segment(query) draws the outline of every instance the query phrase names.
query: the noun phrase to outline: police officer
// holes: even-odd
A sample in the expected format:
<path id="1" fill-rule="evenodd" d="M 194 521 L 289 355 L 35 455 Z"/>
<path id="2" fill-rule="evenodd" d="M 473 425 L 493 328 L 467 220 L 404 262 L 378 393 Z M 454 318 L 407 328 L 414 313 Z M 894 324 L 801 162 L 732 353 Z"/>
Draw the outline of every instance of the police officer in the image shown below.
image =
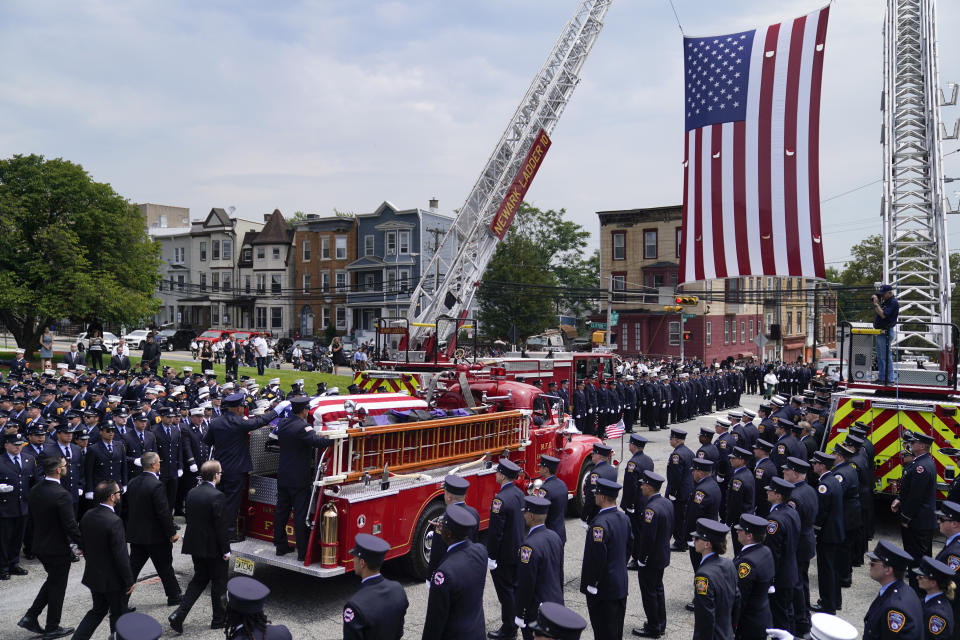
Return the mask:
<path id="1" fill-rule="evenodd" d="M 939 530 L 945 539 L 944 546 L 935 558 L 945 564 L 952 570 L 956 572 L 960 567 L 960 504 L 952 501 L 944 501 L 936 513 L 939 524 Z M 960 598 L 955 597 L 953 600 L 954 622 L 960 621 Z"/>
<path id="2" fill-rule="evenodd" d="M 810 465 L 806 460 L 790 456 L 783 470 L 783 478 L 794 485 L 788 504 L 796 510 L 800 523 L 800 528 L 797 547 L 797 567 L 800 583 L 794 591 L 795 634 L 802 635 L 810 631 L 809 615 L 809 578 L 808 574 L 810 561 L 816 554 L 816 545 L 814 527 L 818 509 L 818 493 L 807 481 L 807 473 L 810 469 Z"/>
<path id="3" fill-rule="evenodd" d="M 558 603 L 550 602 L 544 602 L 540 607 L 536 619 L 529 626 L 533 633 L 533 640 L 579 640 L 582 632 L 586 627 L 587 623 L 581 616 Z"/>
<path id="4" fill-rule="evenodd" d="M 869 573 L 871 578 L 881 585 L 879 593 L 870 606 L 864 618 L 864 628 L 863 639 L 868 640 L 884 638 L 920 638 L 922 633 L 923 616 L 921 603 L 916 593 L 904 584 L 903 579 L 906 570 L 914 561 L 912 557 L 902 549 L 882 539 L 872 552 L 866 553 L 870 561 Z"/>
<path id="5" fill-rule="evenodd" d="M 299 396 L 290 401 L 291 415 L 279 423 L 277 431 L 279 450 L 279 460 L 277 476 L 277 497 L 274 524 L 274 544 L 277 555 L 283 555 L 293 550 L 287 540 L 286 526 L 291 509 L 293 514 L 296 548 L 298 560 L 303 561 L 307 550 L 309 534 L 306 517 L 316 462 L 316 449 L 323 449 L 333 444 L 333 440 L 322 436 L 306 423 L 309 410 L 309 397 Z"/>
<path id="6" fill-rule="evenodd" d="M 771 506 L 768 516 L 767 536 L 765 542 L 772 552 L 776 569 L 775 578 L 775 592 L 770 599 L 771 610 L 774 627 L 793 633 L 795 621 L 793 602 L 794 596 L 793 592 L 798 580 L 796 559 L 798 540 L 800 533 L 800 521 L 797 512 L 787 504 L 793 490 L 793 484 L 783 478 L 775 477 L 766 487 L 767 499 Z"/>
<path id="7" fill-rule="evenodd" d="M 666 495 L 674 504 L 674 526 L 673 530 L 674 542 L 671 549 L 677 551 L 687 550 L 686 543 L 690 531 L 685 529 L 685 523 L 687 503 L 693 492 L 692 466 L 694 454 L 684 443 L 687 432 L 673 427 L 670 431 L 670 445 L 674 448 L 669 460 L 666 473 L 667 483 Z"/>
<path id="8" fill-rule="evenodd" d="M 521 627 L 523 637 L 527 640 L 533 639 L 533 632 L 527 626 L 535 620 L 540 604 L 544 602 L 552 602 L 563 603 L 563 544 L 558 535 L 544 525 L 550 505 L 547 499 L 536 496 L 525 496 L 524 501 L 524 521 L 529 531 L 519 549 L 519 562 L 517 566 L 516 599 L 517 626 Z"/>
<path id="9" fill-rule="evenodd" d="M 604 478 L 615 482 L 617 478 L 617 470 L 609 463 L 613 452 L 612 448 L 600 442 L 593 443 L 592 456 L 593 467 L 590 472 L 589 479 L 585 484 L 583 494 L 584 506 L 581 512 L 581 519 L 586 523 L 590 521 L 599 509 L 594 497 L 598 480 Z"/>
<path id="10" fill-rule="evenodd" d="M 726 525 L 714 520 L 704 518 L 697 521 L 694 536 L 695 551 L 703 557 L 696 570 L 694 582 L 694 638 L 712 638 L 720 640 L 732 640 L 734 636 L 732 624 L 737 619 L 740 608 L 740 596 L 736 570 L 729 559 L 721 557 L 726 551 L 726 536 L 730 529 Z"/>
<path id="11" fill-rule="evenodd" d="M 236 533 L 236 522 L 241 496 L 246 480 L 246 474 L 253 470 L 253 466 L 249 451 L 248 434 L 252 431 L 268 424 L 291 404 L 287 401 L 282 401 L 273 410 L 269 410 L 260 416 L 245 417 L 243 408 L 244 394 L 235 393 L 225 397 L 222 404 L 225 410 L 219 418 L 213 421 L 203 440 L 205 444 L 215 447 L 215 456 L 222 466 L 221 488 L 226 497 L 226 510 L 225 517 L 228 524 L 228 534 L 233 542 L 243 539 Z"/>
<path id="12" fill-rule="evenodd" d="M 901 481 L 899 497 L 891 503 L 891 510 L 899 515 L 904 550 L 914 558 L 919 558 L 925 555 L 932 555 L 932 535 L 936 527 L 935 505 L 936 501 L 936 469 L 935 462 L 929 452 L 934 437 L 921 433 L 915 433 L 915 439 L 910 446 L 915 458 L 912 468 L 908 473 L 905 469 Z M 910 583 L 916 588 L 916 578 L 911 576 Z"/>
<path id="13" fill-rule="evenodd" d="M 20 553 L 24 540 L 24 536 L 28 515 L 28 502 L 30 489 L 36 482 L 35 461 L 32 457 L 20 454 L 25 442 L 21 433 L 14 432 L 3 436 L 4 450 L 0 455 L 0 580 L 9 580 L 11 575 L 22 576 L 29 572 L 20 566 Z"/>
<path id="14" fill-rule="evenodd" d="M 749 640 L 766 640 L 766 630 L 773 625 L 768 592 L 775 578 L 774 560 L 770 549 L 764 544 L 767 528 L 769 523 L 767 519 L 753 514 L 742 514 L 734 527 L 740 548 L 733 561 L 737 571 L 741 600 L 741 609 L 736 634 L 736 639 Z"/>
<path id="15" fill-rule="evenodd" d="M 726 508 L 724 521 L 729 526 L 735 526 L 741 522 L 741 515 L 753 513 L 755 508 L 756 490 L 756 483 L 755 478 L 749 467 L 749 463 L 754 457 L 751 451 L 736 445 L 731 452 L 730 461 L 732 472 L 727 490 Z M 733 542 L 735 553 L 740 553 L 739 535 Z"/>
<path id="16" fill-rule="evenodd" d="M 457 503 L 466 509 L 479 521 L 479 514 L 476 509 L 466 504 L 465 500 L 470 484 L 465 478 L 451 474 L 444 477 L 444 493 L 443 497 L 446 507 Z M 428 562 L 427 577 L 428 585 L 434 571 L 440 566 L 447 549 L 442 536 L 435 532 L 432 540 Z M 474 530 L 469 537 L 472 542 L 476 542 L 476 531 Z"/>
<path id="17" fill-rule="evenodd" d="M 447 552 L 431 579 L 422 639 L 429 640 L 440 638 L 477 638 L 483 636 L 485 624 L 484 620 L 483 601 L 487 555 L 482 545 L 470 542 L 468 535 L 478 527 L 479 521 L 464 506 L 455 504 L 446 509 L 438 532 L 447 546 Z"/>
<path id="18" fill-rule="evenodd" d="M 634 547 L 630 523 L 626 515 L 616 508 L 616 502 L 621 486 L 614 481 L 601 477 L 597 482 L 596 494 L 599 510 L 590 521 L 585 541 L 581 574 L 581 593 L 586 594 L 588 613 L 596 640 L 622 639 L 628 589 L 627 578 L 627 558 Z"/>
<path id="19" fill-rule="evenodd" d="M 833 457 L 822 451 L 816 451 L 812 460 L 813 471 L 818 477 L 817 491 L 818 501 L 818 509 L 815 524 L 819 602 L 810 609 L 814 611 L 835 615 L 840 603 L 841 592 L 839 564 L 839 558 L 845 534 L 844 517 L 844 490 L 838 478 L 832 472 L 834 461 Z"/>
<path id="20" fill-rule="evenodd" d="M 545 523 L 546 527 L 556 532 L 564 545 L 566 541 L 565 518 L 568 502 L 568 490 L 564 482 L 556 475 L 559 464 L 559 458 L 544 454 L 540 455 L 540 466 L 539 471 L 543 481 L 538 491 L 538 495 L 549 500 L 550 504 Z"/>
<path id="21" fill-rule="evenodd" d="M 650 638 L 660 638 L 666 631 L 666 615 L 663 579 L 664 570 L 670 563 L 670 541 L 674 520 L 674 504 L 659 493 L 665 479 L 651 470 L 645 470 L 640 477 L 639 484 L 644 503 L 642 509 L 638 508 L 635 517 L 637 534 L 632 554 L 638 566 L 638 579 L 643 607 L 647 620 L 643 626 L 632 630 L 633 635 Z"/>
<path id="22" fill-rule="evenodd" d="M 955 618 L 951 600 L 946 594 L 953 591 L 953 582 L 955 575 L 955 571 L 945 564 L 928 556 L 924 556 L 917 567 L 910 569 L 916 577 L 923 596 L 922 607 L 923 613 L 922 626 L 926 631 L 926 639 L 952 638 L 956 633 Z"/>
<path id="23" fill-rule="evenodd" d="M 754 475 L 757 488 L 755 514 L 765 516 L 769 513 L 770 505 L 766 498 L 766 493 L 763 489 L 771 480 L 779 475 L 778 471 L 769 455 L 773 448 L 772 444 L 760 437 L 754 446 Z"/>
<path id="24" fill-rule="evenodd" d="M 405 613 L 408 607 L 408 601 L 402 586 L 395 581 L 384 578 L 380 572 L 386 553 L 391 549 L 389 543 L 373 535 L 362 533 L 356 535 L 354 548 L 350 552 L 354 559 L 354 571 L 361 579 L 360 587 L 343 607 L 343 640 L 376 640 L 382 638 L 400 638 L 403 634 Z"/>
<path id="25" fill-rule="evenodd" d="M 520 474 L 520 467 L 507 458 L 501 458 L 497 466 L 496 481 L 501 487 L 490 505 L 490 521 L 487 542 L 488 565 L 501 608 L 502 626 L 496 631 L 487 634 L 491 640 L 516 637 L 516 622 L 515 593 L 518 553 L 524 534 L 523 505 L 523 492 L 512 482 Z"/>

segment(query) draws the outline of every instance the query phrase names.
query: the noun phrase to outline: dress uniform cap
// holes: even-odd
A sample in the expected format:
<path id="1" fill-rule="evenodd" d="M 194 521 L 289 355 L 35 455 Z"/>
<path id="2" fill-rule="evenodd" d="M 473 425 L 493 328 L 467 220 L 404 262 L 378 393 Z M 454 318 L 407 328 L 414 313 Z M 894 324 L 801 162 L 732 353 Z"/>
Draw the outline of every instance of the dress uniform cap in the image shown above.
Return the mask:
<path id="1" fill-rule="evenodd" d="M 796 396 L 792 396 L 791 401 L 792 403 L 801 404 L 802 404 L 804 399 L 803 396 L 799 396 L 795 395 Z"/>
<path id="2" fill-rule="evenodd" d="M 586 620 L 581 616 L 560 604 L 552 602 L 545 602 L 540 605 L 536 620 L 529 623 L 527 628 L 539 635 L 556 640 L 579 640 L 582 632 L 587 626 Z"/>
<path id="3" fill-rule="evenodd" d="M 161 417 L 174 417 L 177 415 L 177 411 L 172 407 L 168 406 L 160 408 L 157 412 Z"/>
<path id="4" fill-rule="evenodd" d="M 690 534 L 694 537 L 699 538 L 712 542 L 720 541 L 724 540 L 726 535 L 731 530 L 728 526 L 715 520 L 707 518 L 699 518 L 696 522 L 696 530 Z"/>
<path id="5" fill-rule="evenodd" d="M 348 552 L 352 555 L 363 559 L 373 564 L 378 565 L 382 564 L 386 554 L 390 549 L 390 544 L 384 540 L 371 534 L 361 533 L 356 535 L 354 548 Z"/>
<path id="6" fill-rule="evenodd" d="M 739 411 L 729 411 L 727 414 L 728 418 L 732 420 L 739 420 L 743 417 L 743 412 Z"/>
<path id="7" fill-rule="evenodd" d="M 786 404 L 783 400 L 778 397 L 774 397 L 771 401 L 773 405 L 777 406 L 778 407 L 782 407 Z"/>
<path id="8" fill-rule="evenodd" d="M 796 457 L 790 456 L 785 464 L 780 468 L 787 469 L 791 469 L 796 472 L 801 473 L 805 473 L 809 471 L 811 467 L 809 462 L 805 460 Z"/>
<path id="9" fill-rule="evenodd" d="M 648 441 L 645 437 L 640 434 L 634 434 L 630 435 L 629 443 L 639 447 L 643 447 Z"/>
<path id="10" fill-rule="evenodd" d="M 933 443 L 934 439 L 933 436 L 927 434 L 921 433 L 916 433 L 915 436 L 916 441 L 929 446 Z"/>
<path id="11" fill-rule="evenodd" d="M 739 521 L 734 527 L 736 530 L 743 530 L 752 533 L 759 533 L 765 530 L 770 522 L 765 518 L 752 514 L 746 513 L 741 515 Z"/>
<path id="12" fill-rule="evenodd" d="M 27 430 L 27 435 L 44 435 L 46 432 L 44 425 L 38 422 L 34 421 L 29 426 Z M 48 422 L 51 424 L 58 424 L 58 421 L 55 423 L 53 419 Z"/>
<path id="13" fill-rule="evenodd" d="M 880 540 L 877 544 L 872 552 L 867 552 L 867 557 L 874 561 L 880 561 L 896 570 L 904 570 L 910 565 L 914 563 L 913 557 L 901 548 L 885 540 Z"/>
<path id="14" fill-rule="evenodd" d="M 843 443 L 848 446 L 852 446 L 858 448 L 863 446 L 864 442 L 863 438 L 856 435 L 848 435 Z"/>
<path id="15" fill-rule="evenodd" d="M 929 556 L 922 556 L 919 566 L 915 567 L 911 570 L 916 576 L 922 576 L 936 580 L 952 580 L 955 576 L 955 571 L 946 564 Z"/>
<path id="16" fill-rule="evenodd" d="M 136 421 L 147 421 L 148 419 L 148 414 L 143 412 L 138 412 L 133 414 L 133 420 Z"/>
<path id="17" fill-rule="evenodd" d="M 472 528 L 478 526 L 478 522 L 476 516 L 463 506 L 458 504 L 454 504 L 447 507 L 443 519 L 444 526 L 457 536 L 466 536 Z"/>
<path id="18" fill-rule="evenodd" d="M 74 439 L 76 441 L 89 440 L 89 433 L 82 431 L 78 431 L 80 432 L 75 432 Z"/>
<path id="19" fill-rule="evenodd" d="M 203 370 L 203 374 L 208 377 L 216 377 L 216 374 L 214 370 L 208 370 Z"/>
<path id="20" fill-rule="evenodd" d="M 596 493 L 610 497 L 617 497 L 621 488 L 621 485 L 605 478 L 600 478 L 597 482 Z"/>
<path id="21" fill-rule="evenodd" d="M 745 448 L 736 445 L 733 449 L 733 456 L 740 459 L 745 460 L 750 460 L 754 458 L 754 454 L 749 450 Z"/>
<path id="22" fill-rule="evenodd" d="M 658 490 L 659 490 L 665 481 L 664 477 L 650 470 L 645 470 L 639 479 L 640 482 L 648 484 Z"/>
<path id="23" fill-rule="evenodd" d="M 196 415 L 203 416 L 205 410 L 201 407 L 195 407 L 191 409 L 190 410 L 190 414 L 191 416 Z"/>
<path id="24" fill-rule="evenodd" d="M 855 450 L 851 447 L 846 445 L 846 443 L 835 445 L 834 452 L 839 454 L 844 457 L 851 457 L 856 454 Z"/>
<path id="25" fill-rule="evenodd" d="M 240 407 L 244 399 L 244 394 L 240 393 L 235 393 L 227 396 L 223 399 L 223 405 L 226 407 Z"/>
<path id="26" fill-rule="evenodd" d="M 308 397 L 297 397 L 291 401 L 291 408 L 294 413 L 298 413 L 308 407 L 310 401 Z"/>
<path id="27" fill-rule="evenodd" d="M 755 450 L 760 449 L 765 451 L 769 453 L 773 448 L 773 444 L 763 439 L 758 439 L 752 448 Z"/>
<path id="28" fill-rule="evenodd" d="M 116 425 L 110 422 L 105 422 L 99 425 L 99 430 L 104 431 L 116 431 Z"/>
<path id="29" fill-rule="evenodd" d="M 268 381 L 268 385 L 279 385 L 281 380 L 277 377 L 273 378 L 272 378 Z"/>
<path id="30" fill-rule="evenodd" d="M 73 433 L 76 429 L 76 427 L 67 422 L 61 422 L 58 426 L 56 430 L 62 433 Z"/>
<path id="31" fill-rule="evenodd" d="M 497 471 L 510 478 L 515 478 L 520 472 L 520 468 L 517 464 L 506 458 L 501 458 L 498 463 Z"/>
<path id="32" fill-rule="evenodd" d="M 264 602 L 270 593 L 270 589 L 258 580 L 244 576 L 237 576 L 227 582 L 227 606 L 235 611 L 246 614 L 258 613 L 262 611 Z"/>
<path id="33" fill-rule="evenodd" d="M 949 520 L 960 521 L 960 504 L 953 501 L 944 501 L 940 503 L 940 508 L 936 512 L 937 517 Z"/>
<path id="34" fill-rule="evenodd" d="M 466 494 L 470 485 L 469 481 L 459 476 L 451 474 L 444 477 L 444 490 L 455 495 L 462 496 Z"/>
<path id="35" fill-rule="evenodd" d="M 9 444 L 19 445 L 26 444 L 22 434 L 18 432 L 7 434 L 4 437 L 4 443 Z"/>
<path id="36" fill-rule="evenodd" d="M 815 451 L 811 458 L 811 463 L 816 463 L 832 465 L 835 462 L 832 456 L 824 451 Z"/>
<path id="37" fill-rule="evenodd" d="M 771 412 L 773 407 L 771 403 L 766 402 L 762 402 L 759 406 L 758 408 L 767 412 Z"/>
<path id="38" fill-rule="evenodd" d="M 84 416 L 89 417 L 96 416 L 98 415 L 98 411 L 92 407 L 87 407 L 82 410 L 83 417 Z"/>
<path id="39" fill-rule="evenodd" d="M 603 456 L 608 456 L 612 454 L 612 448 L 602 443 L 593 443 L 593 453 Z"/>
<path id="40" fill-rule="evenodd" d="M 687 433 L 686 431 L 680 429 L 670 428 L 670 437 L 675 438 L 681 440 L 685 440 Z"/>
<path id="41" fill-rule="evenodd" d="M 908 430 L 902 432 L 901 439 L 904 443 L 909 443 L 917 440 L 915 432 Z"/>
<path id="42" fill-rule="evenodd" d="M 714 466 L 713 461 L 705 458 L 694 458 L 692 462 L 692 469 L 695 470 L 707 472 L 712 472 Z"/>
<path id="43" fill-rule="evenodd" d="M 550 505 L 550 501 L 542 497 L 529 495 L 524 497 L 524 505 L 523 510 L 537 515 L 544 515 L 548 512 Z"/>
<path id="44" fill-rule="evenodd" d="M 146 614 L 137 612 L 131 612 L 125 614 L 118 618 L 115 624 L 115 632 L 117 640 L 157 640 L 162 636 L 163 630 L 159 622 Z"/>
<path id="45" fill-rule="evenodd" d="M 785 429 L 791 429 L 797 426 L 794 422 L 788 419 L 784 418 L 778 418 L 776 425 L 777 427 L 781 427 Z"/>
<path id="46" fill-rule="evenodd" d="M 742 413 L 743 413 L 743 415 L 751 419 L 755 418 L 757 414 L 753 411 L 748 409 L 744 409 Z"/>
<path id="47" fill-rule="evenodd" d="M 859 633 L 855 627 L 846 621 L 834 615 L 823 613 L 813 613 L 810 618 L 811 624 L 811 629 L 810 634 L 811 640 L 857 640 Z"/>
<path id="48" fill-rule="evenodd" d="M 864 428 L 858 426 L 854 426 L 849 428 L 848 433 L 859 438 L 864 439 L 866 438 L 867 432 Z"/>
<path id="49" fill-rule="evenodd" d="M 790 496 L 793 489 L 794 489 L 794 485 L 788 481 L 780 477 L 773 477 L 768 485 L 763 488 L 768 491 L 773 491 L 779 494 L 785 498 Z"/>
<path id="50" fill-rule="evenodd" d="M 542 454 L 540 457 L 540 462 L 541 466 L 546 466 L 553 473 L 557 470 L 559 463 L 559 458 L 550 455 Z"/>

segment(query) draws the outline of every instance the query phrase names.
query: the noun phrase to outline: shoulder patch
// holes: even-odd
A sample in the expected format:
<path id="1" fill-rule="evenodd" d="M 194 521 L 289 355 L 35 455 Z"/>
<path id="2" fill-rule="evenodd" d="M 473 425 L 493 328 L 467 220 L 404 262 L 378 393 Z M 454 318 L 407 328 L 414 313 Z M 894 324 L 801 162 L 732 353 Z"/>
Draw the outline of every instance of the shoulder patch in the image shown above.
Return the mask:
<path id="1" fill-rule="evenodd" d="M 791 500 L 790 499 L 787 504 L 794 509 L 797 510 L 797 506 L 795 502 L 796 501 Z"/>
<path id="2" fill-rule="evenodd" d="M 721 439 L 718 444 L 718 446 L 722 449 L 727 449 L 727 440 L 725 439 Z"/>
<path id="3" fill-rule="evenodd" d="M 924 469 L 923 465 L 918 465 L 916 468 L 916 470 L 918 474 L 922 474 L 924 473 Z"/>
<path id="4" fill-rule="evenodd" d="M 767 527 L 767 533 L 772 535 L 776 533 L 778 529 L 778 522 L 774 520 L 769 520 Z"/>
<path id="5" fill-rule="evenodd" d="M 738 574 L 740 579 L 744 579 L 750 574 L 751 570 L 751 566 L 745 562 L 741 562 L 738 566 Z"/>
<path id="6" fill-rule="evenodd" d="M 695 492 L 694 498 L 694 502 L 698 504 L 701 504 L 705 496 L 704 492 L 699 490 Z"/>
<path id="7" fill-rule="evenodd" d="M 740 479 L 737 479 L 733 480 L 731 485 L 733 490 L 738 491 L 739 491 L 742 486 L 742 481 L 738 480 Z"/>
<path id="8" fill-rule="evenodd" d="M 677 454 L 673 454 L 671 457 L 671 463 L 675 464 L 679 464 L 680 462 L 680 456 Z"/>
<path id="9" fill-rule="evenodd" d="M 594 542 L 602 542 L 604 538 L 604 529 L 598 526 L 592 527 L 592 535 Z"/>
<path id="10" fill-rule="evenodd" d="M 903 627 L 906 621 L 905 615 L 901 612 L 892 608 L 887 614 L 887 622 L 889 630 L 897 634 Z"/>
<path id="11" fill-rule="evenodd" d="M 627 470 L 628 472 L 632 472 L 634 471 L 636 466 L 634 462 L 630 461 L 632 462 L 628 462 L 627 466 Z"/>
<path id="12" fill-rule="evenodd" d="M 644 519 L 646 523 L 651 523 L 655 515 L 655 511 L 651 508 L 647 508 L 644 512 Z"/>
<path id="13" fill-rule="evenodd" d="M 497 514 L 499 513 L 502 507 L 502 501 L 498 498 L 496 498 L 492 501 L 491 508 L 492 513 Z"/>
<path id="14" fill-rule="evenodd" d="M 850 464 L 854 469 L 858 469 L 858 468 L 855 462 L 851 462 Z"/>
<path id="15" fill-rule="evenodd" d="M 433 580 L 433 584 L 437 586 L 441 586 L 445 580 L 445 576 L 441 571 L 437 571 L 434 575 Z"/>
<path id="16" fill-rule="evenodd" d="M 755 477 L 759 479 L 763 477 L 764 473 L 763 469 L 759 467 L 757 467 L 755 471 Z"/>
<path id="17" fill-rule="evenodd" d="M 704 452 L 702 451 L 698 451 L 696 455 L 697 458 L 702 459 L 704 458 Z"/>
<path id="18" fill-rule="evenodd" d="M 696 576 L 695 579 L 695 588 L 696 594 L 701 595 L 705 595 L 708 593 L 709 583 L 709 579 L 704 576 Z"/>
<path id="19" fill-rule="evenodd" d="M 826 494 L 828 493 L 828 489 L 826 485 L 822 484 L 821 483 L 818 487 L 818 493 L 822 494 Z"/>
<path id="20" fill-rule="evenodd" d="M 349 607 L 345 607 L 343 611 L 343 619 L 344 623 L 348 623 L 352 622 L 355 616 L 353 609 Z"/>
<path id="21" fill-rule="evenodd" d="M 525 545 L 520 547 L 520 559 L 523 564 L 529 563 L 531 557 L 533 549 L 530 547 Z"/>
<path id="22" fill-rule="evenodd" d="M 599 475 L 596 473 L 592 473 L 590 477 L 590 480 L 591 484 L 596 485 Z"/>
<path id="23" fill-rule="evenodd" d="M 951 554 L 947 558 L 946 563 L 949 567 L 955 571 L 960 567 L 960 557 Z"/>
<path id="24" fill-rule="evenodd" d="M 541 488 L 537 490 L 537 495 L 542 498 L 546 497 L 547 493 L 546 490 L 545 490 Z"/>
<path id="25" fill-rule="evenodd" d="M 938 635 L 942 633 L 945 628 L 946 628 L 947 624 L 944 618 L 936 615 L 932 615 L 929 619 L 928 624 L 929 631 L 934 635 Z"/>
<path id="26" fill-rule="evenodd" d="M 785 445 L 781 444 L 777 447 L 778 454 L 785 454 L 786 450 L 786 449 Z"/>

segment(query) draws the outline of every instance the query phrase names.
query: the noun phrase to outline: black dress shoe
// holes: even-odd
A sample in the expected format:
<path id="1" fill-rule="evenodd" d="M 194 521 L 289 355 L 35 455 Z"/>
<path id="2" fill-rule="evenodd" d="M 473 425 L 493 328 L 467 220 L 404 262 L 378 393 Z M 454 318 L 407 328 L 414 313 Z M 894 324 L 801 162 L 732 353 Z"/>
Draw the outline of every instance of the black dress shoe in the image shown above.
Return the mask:
<path id="1" fill-rule="evenodd" d="M 179 615 L 179 610 L 177 610 L 168 617 L 168 622 L 171 628 L 179 634 L 183 634 L 183 618 Z"/>
<path id="2" fill-rule="evenodd" d="M 59 627 L 59 625 L 56 629 L 48 630 L 43 633 L 43 640 L 52 640 L 58 638 L 64 637 L 73 633 L 75 628 L 71 627 Z"/>
<path id="3" fill-rule="evenodd" d="M 129 607 L 129 606 L 124 610 L 122 615 L 127 613 L 131 613 L 136 611 L 136 607 Z"/>
<path id="4" fill-rule="evenodd" d="M 663 635 L 660 632 L 648 629 L 646 626 L 641 628 L 633 628 L 631 633 L 635 636 L 643 637 L 648 638 L 659 638 Z"/>
<path id="5" fill-rule="evenodd" d="M 37 556 L 33 554 L 25 551 L 23 553 L 23 557 L 28 560 L 35 560 Z"/>
<path id="6" fill-rule="evenodd" d="M 692 602 L 685 604 L 685 609 L 692 612 L 695 611 L 695 606 L 693 602 Z"/>
<path id="7" fill-rule="evenodd" d="M 22 576 L 28 575 L 28 570 L 24 569 L 18 565 L 14 565 L 9 571 L 11 575 Z"/>
<path id="8" fill-rule="evenodd" d="M 638 570 L 639 566 L 636 560 L 636 559 L 631 558 L 627 565 L 627 569 L 630 570 Z"/>
<path id="9" fill-rule="evenodd" d="M 79 557 L 74 555 L 74 556 L 71 557 L 71 562 L 75 563 L 79 562 Z"/>
<path id="10" fill-rule="evenodd" d="M 212 629 L 221 629 L 225 628 L 225 621 L 221 620 L 222 621 L 212 621 L 210 627 Z"/>
<path id="11" fill-rule="evenodd" d="M 181 604 L 182 600 L 182 595 L 179 594 L 173 597 L 168 597 L 167 602 L 167 606 L 175 606 Z"/>
<path id="12" fill-rule="evenodd" d="M 825 613 L 835 615 L 835 611 L 827 608 L 818 603 L 811 606 L 810 609 L 811 612 L 820 613 Z"/>
<path id="13" fill-rule="evenodd" d="M 241 542 L 245 540 L 245 536 L 241 534 L 235 534 L 234 536 L 230 538 L 229 542 L 232 543 L 237 543 Z"/>
<path id="14" fill-rule="evenodd" d="M 41 634 L 45 633 L 44 629 L 39 624 L 37 619 L 25 615 L 18 621 L 17 625 L 20 627 L 37 634 Z"/>
<path id="15" fill-rule="evenodd" d="M 515 640 L 516 636 L 516 630 L 512 631 L 507 631 L 502 628 L 494 632 L 489 632 L 486 637 L 491 640 Z"/>
<path id="16" fill-rule="evenodd" d="M 0 580 L 9 580 L 10 578 L 10 574 L 8 571 L 4 570 L 5 571 L 0 571 Z"/>
<path id="17" fill-rule="evenodd" d="M 295 550 L 295 547 L 288 545 L 284 547 L 276 547 L 276 556 L 282 556 L 288 554 Z"/>
<path id="18" fill-rule="evenodd" d="M 688 550 L 687 547 L 675 544 L 671 544 L 670 550 L 675 552 L 686 551 Z"/>

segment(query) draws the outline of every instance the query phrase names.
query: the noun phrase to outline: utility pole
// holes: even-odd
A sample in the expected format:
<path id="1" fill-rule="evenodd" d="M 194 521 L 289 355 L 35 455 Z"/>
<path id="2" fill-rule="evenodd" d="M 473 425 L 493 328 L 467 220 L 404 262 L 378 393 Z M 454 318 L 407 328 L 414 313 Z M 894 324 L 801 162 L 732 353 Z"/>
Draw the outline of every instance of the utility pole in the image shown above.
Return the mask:
<path id="1" fill-rule="evenodd" d="M 816 363 L 818 359 L 818 345 L 819 323 L 819 298 L 818 291 L 820 282 L 818 280 L 814 285 L 814 301 L 813 308 L 814 312 L 813 325 L 813 343 L 812 362 Z"/>
<path id="2" fill-rule="evenodd" d="M 609 275 L 609 286 L 607 300 L 606 328 L 605 339 L 605 343 L 608 348 L 611 344 L 611 333 L 612 311 L 613 283 L 613 275 Z"/>
<path id="3" fill-rule="evenodd" d="M 684 329 L 685 323 L 685 313 L 681 308 L 680 317 L 680 359 L 681 365 L 684 361 L 684 357 L 685 353 L 684 349 L 685 335 Z"/>

